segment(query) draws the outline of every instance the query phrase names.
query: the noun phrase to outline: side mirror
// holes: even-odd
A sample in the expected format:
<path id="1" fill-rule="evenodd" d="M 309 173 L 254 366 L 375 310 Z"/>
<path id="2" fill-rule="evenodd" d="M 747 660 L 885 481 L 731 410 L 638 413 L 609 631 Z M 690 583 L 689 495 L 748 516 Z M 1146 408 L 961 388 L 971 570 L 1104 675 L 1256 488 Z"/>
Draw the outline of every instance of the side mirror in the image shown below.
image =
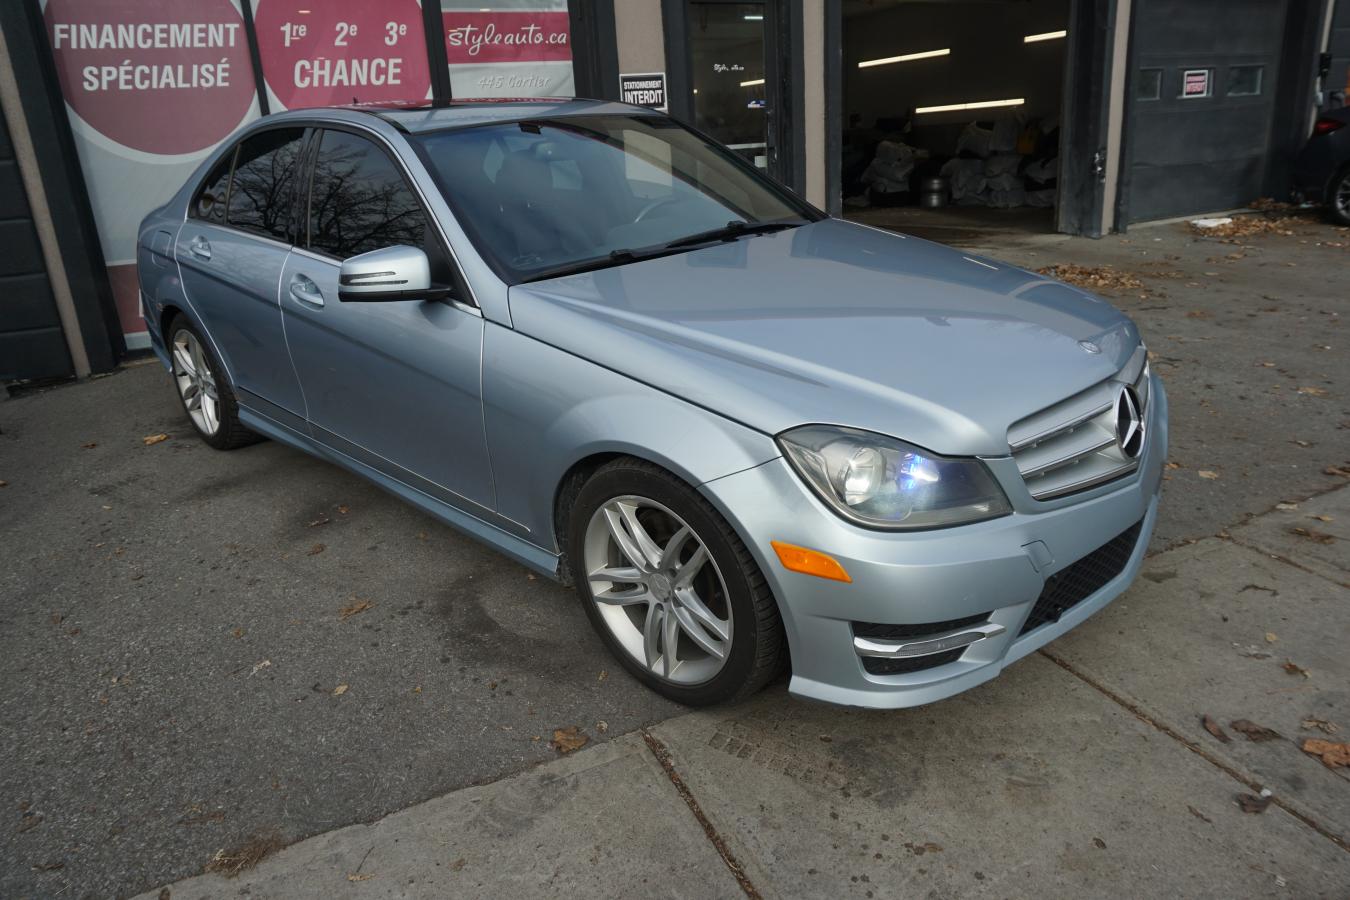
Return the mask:
<path id="1" fill-rule="evenodd" d="M 408 246 L 392 246 L 351 257 L 341 262 L 338 295 L 340 301 L 382 302 L 408 300 L 440 300 L 450 296 L 450 288 L 432 284 L 428 259 L 423 250 Z"/>

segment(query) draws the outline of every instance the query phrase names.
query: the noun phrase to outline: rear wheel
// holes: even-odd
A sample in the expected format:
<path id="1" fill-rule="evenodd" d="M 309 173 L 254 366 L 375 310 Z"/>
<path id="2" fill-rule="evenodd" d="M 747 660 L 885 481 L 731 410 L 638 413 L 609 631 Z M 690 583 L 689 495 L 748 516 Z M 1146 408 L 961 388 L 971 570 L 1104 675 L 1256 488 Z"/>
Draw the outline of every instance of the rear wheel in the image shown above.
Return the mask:
<path id="1" fill-rule="evenodd" d="M 1350 166 L 1347 166 L 1333 179 L 1327 191 L 1326 202 L 1327 213 L 1332 220 L 1342 225 L 1350 225 Z"/>
<path id="2" fill-rule="evenodd" d="M 739 699 L 757 691 L 780 670 L 784 654 L 783 630 L 773 598 L 757 566 L 735 532 L 703 498 L 664 469 L 636 459 L 621 459 L 601 467 L 581 488 L 570 510 L 569 558 L 576 585 L 589 618 L 616 657 L 635 676 L 667 698 L 690 705 L 705 705 Z"/>
<path id="3" fill-rule="evenodd" d="M 212 447 L 223 450 L 233 449 L 258 441 L 259 437 L 239 423 L 237 401 L 224 369 L 218 365 L 209 347 L 196 329 L 185 317 L 180 316 L 171 323 L 169 347 L 173 376 L 183 407 L 199 436 Z"/>

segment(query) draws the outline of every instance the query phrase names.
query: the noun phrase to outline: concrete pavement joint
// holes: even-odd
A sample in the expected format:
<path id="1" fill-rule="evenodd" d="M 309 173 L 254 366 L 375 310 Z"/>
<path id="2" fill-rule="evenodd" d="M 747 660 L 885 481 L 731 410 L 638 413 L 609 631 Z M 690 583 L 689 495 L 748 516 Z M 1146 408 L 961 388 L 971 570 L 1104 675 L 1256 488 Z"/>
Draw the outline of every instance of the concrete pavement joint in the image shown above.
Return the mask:
<path id="1" fill-rule="evenodd" d="M 703 830 L 708 839 L 719 854 L 743 891 L 750 900 L 762 900 L 762 896 L 752 883 L 741 865 L 708 818 L 675 768 L 669 752 L 665 745 L 644 727 L 640 732 L 649 749 Z"/>
<path id="2" fill-rule="evenodd" d="M 1350 588 L 1350 582 L 1337 580 L 1327 577 L 1324 573 L 1313 570 L 1281 554 L 1273 552 L 1260 546 L 1246 542 L 1226 534 L 1218 536 L 1220 540 L 1226 541 L 1235 545 L 1261 554 L 1267 557 L 1289 565 L 1306 573 L 1346 588 Z"/>
<path id="3" fill-rule="evenodd" d="M 1135 702 L 1127 699 L 1076 668 L 1066 660 L 1042 648 L 1038 653 L 1120 706 L 1146 724 L 1177 742 L 1246 787 L 1259 793 L 1263 785 L 1213 754 L 1169 725 L 1148 714 Z M 1277 794 L 1270 797 L 1272 803 L 1336 845 L 1342 850 L 1350 853 L 1350 842 L 1321 824 L 1306 813 L 1296 808 Z"/>

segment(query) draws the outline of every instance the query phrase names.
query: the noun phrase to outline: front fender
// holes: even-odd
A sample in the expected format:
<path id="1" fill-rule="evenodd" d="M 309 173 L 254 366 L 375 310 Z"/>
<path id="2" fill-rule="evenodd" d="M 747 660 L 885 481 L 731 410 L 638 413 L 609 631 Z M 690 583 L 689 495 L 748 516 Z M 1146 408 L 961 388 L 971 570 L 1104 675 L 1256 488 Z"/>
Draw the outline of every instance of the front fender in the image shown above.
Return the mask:
<path id="1" fill-rule="evenodd" d="M 541 547 L 559 549 L 553 522 L 555 494 L 565 475 L 577 462 L 598 454 L 629 454 L 661 465 L 694 486 L 758 465 L 780 455 L 773 438 L 684 400 L 504 327 L 488 323 L 484 333 L 483 392 L 486 437 L 496 486 L 497 511 Z"/>

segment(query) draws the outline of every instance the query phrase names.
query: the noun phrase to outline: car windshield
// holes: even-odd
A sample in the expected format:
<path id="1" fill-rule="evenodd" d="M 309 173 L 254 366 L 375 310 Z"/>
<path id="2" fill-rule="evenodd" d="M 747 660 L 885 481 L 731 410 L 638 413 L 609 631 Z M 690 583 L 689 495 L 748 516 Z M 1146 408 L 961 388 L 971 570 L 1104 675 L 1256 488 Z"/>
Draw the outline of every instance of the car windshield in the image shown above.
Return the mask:
<path id="1" fill-rule="evenodd" d="M 640 258 L 697 246 L 701 243 L 815 220 L 820 214 L 741 163 L 728 151 L 670 119 L 654 116 L 597 115 L 511 122 L 427 133 L 414 138 L 454 212 L 490 265 L 509 282 L 516 283 L 628 262 Z"/>

